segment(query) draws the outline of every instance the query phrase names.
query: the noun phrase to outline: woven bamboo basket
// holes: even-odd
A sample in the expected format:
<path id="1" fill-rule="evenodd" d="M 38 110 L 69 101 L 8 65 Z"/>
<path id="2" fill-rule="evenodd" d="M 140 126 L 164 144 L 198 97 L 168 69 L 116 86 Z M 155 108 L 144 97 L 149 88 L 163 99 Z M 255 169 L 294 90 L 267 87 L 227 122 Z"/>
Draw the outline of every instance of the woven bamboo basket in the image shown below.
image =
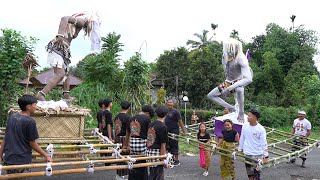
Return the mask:
<path id="1" fill-rule="evenodd" d="M 76 111 L 58 111 L 50 109 L 45 111 L 41 110 L 37 110 L 31 117 L 36 121 L 37 128 L 39 135 L 38 143 L 84 143 L 85 139 L 84 140 L 85 120 L 86 116 L 89 114 L 89 110 L 77 108 Z M 21 111 L 17 108 L 11 108 L 9 112 L 10 113 L 18 112 Z"/>

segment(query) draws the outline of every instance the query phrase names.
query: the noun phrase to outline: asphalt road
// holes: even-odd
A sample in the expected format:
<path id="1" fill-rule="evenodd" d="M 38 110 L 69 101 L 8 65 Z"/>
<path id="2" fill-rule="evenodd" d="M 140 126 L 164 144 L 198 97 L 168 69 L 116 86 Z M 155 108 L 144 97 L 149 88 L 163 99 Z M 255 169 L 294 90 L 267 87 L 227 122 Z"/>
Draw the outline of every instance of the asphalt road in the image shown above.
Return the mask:
<path id="1" fill-rule="evenodd" d="M 320 180 L 320 147 L 312 151 L 308 154 L 308 158 L 306 162 L 306 168 L 300 168 L 301 160 L 298 160 L 296 164 L 291 164 L 283 163 L 263 170 L 261 178 L 263 180 Z M 165 169 L 165 179 L 172 180 L 208 180 L 206 179 L 215 180 L 220 180 L 220 169 L 219 165 L 220 159 L 220 155 L 212 155 L 212 164 L 207 177 L 202 176 L 203 170 L 199 166 L 199 156 L 188 157 L 190 156 L 180 156 L 181 165 L 172 169 Z M 81 173 L 62 175 L 47 177 L 43 177 L 31 178 L 37 180 L 41 179 L 54 180 L 86 180 L 97 180 L 116 179 L 116 175 L 115 171 L 96 171 L 92 176 L 88 173 Z M 236 179 L 241 180 L 246 180 L 247 178 L 244 163 L 236 161 L 235 165 L 236 171 Z"/>

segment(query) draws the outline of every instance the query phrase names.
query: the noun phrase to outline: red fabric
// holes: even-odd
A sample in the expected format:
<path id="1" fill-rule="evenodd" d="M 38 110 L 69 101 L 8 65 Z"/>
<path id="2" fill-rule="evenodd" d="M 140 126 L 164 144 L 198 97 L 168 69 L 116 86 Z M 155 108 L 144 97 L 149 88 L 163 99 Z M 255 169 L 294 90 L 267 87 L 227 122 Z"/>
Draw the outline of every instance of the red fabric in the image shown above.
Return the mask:
<path id="1" fill-rule="evenodd" d="M 203 148 L 200 148 L 200 154 L 199 152 L 200 156 L 200 167 L 205 168 L 206 166 L 205 153 Z M 204 145 L 200 144 L 201 147 Z"/>

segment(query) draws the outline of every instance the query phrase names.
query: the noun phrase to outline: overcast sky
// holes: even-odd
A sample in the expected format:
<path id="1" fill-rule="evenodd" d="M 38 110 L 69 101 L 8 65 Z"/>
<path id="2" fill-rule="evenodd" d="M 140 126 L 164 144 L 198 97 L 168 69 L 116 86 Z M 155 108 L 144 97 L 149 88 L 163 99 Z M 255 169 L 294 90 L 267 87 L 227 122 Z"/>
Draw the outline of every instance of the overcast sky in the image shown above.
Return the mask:
<path id="1" fill-rule="evenodd" d="M 283 27 L 290 28 L 291 24 L 290 15 L 296 14 L 295 26 L 303 24 L 307 29 L 311 29 L 319 32 L 320 28 L 319 13 L 319 8 L 315 3 L 317 1 L 309 1 L 293 0 L 289 1 L 275 0 L 263 0 L 259 1 L 253 0 L 230 0 L 226 1 L 204 0 L 163 0 L 159 1 L 147 0 L 116 0 L 112 1 L 92 0 L 8 0 L 1 2 L 0 9 L 0 29 L 7 28 L 19 30 L 23 35 L 36 37 L 40 39 L 37 44 L 35 53 L 41 66 L 47 67 L 45 45 L 57 34 L 59 22 L 61 17 L 67 15 L 71 15 L 77 12 L 94 10 L 99 12 L 102 20 L 102 36 L 106 36 L 110 32 L 114 31 L 122 36 L 120 41 L 125 45 L 121 54 L 121 58 L 125 61 L 142 47 L 141 50 L 143 59 L 152 62 L 165 50 L 170 50 L 176 47 L 185 46 L 188 39 L 195 39 L 193 33 L 201 33 L 203 29 L 211 30 L 210 24 L 213 23 L 218 24 L 217 32 L 217 40 L 222 40 L 228 37 L 230 33 L 233 29 L 237 30 L 241 39 L 250 42 L 253 37 L 260 34 L 265 33 L 266 25 L 272 22 L 278 24 Z M 72 65 L 74 65 L 88 53 L 90 52 L 90 41 L 84 38 L 82 32 L 72 43 L 71 47 L 72 59 Z M 214 34 L 210 31 L 209 37 Z"/>

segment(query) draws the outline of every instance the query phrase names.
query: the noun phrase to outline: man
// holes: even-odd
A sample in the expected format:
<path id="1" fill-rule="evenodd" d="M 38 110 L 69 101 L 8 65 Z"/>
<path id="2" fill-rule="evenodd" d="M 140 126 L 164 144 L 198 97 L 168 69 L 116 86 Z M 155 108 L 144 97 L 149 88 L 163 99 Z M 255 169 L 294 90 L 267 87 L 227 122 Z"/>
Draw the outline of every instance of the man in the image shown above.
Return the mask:
<path id="1" fill-rule="evenodd" d="M 149 124 L 151 123 L 151 119 L 154 115 L 154 111 L 152 107 L 149 105 L 144 105 L 142 108 L 142 112 L 138 113 L 140 114 L 134 116 L 130 119 L 128 128 L 127 129 L 126 139 L 125 142 L 126 142 L 123 148 L 126 149 L 130 150 L 130 154 L 133 155 L 145 155 L 147 147 L 146 143 L 147 141 L 147 135 Z M 129 180 L 147 180 L 148 176 L 147 167 L 143 167 L 139 168 L 136 168 L 130 171 L 129 174 Z M 147 161 L 143 160 L 145 161 L 141 161 L 141 163 L 145 163 Z"/>
<path id="2" fill-rule="evenodd" d="M 103 127 L 102 133 L 103 135 L 108 137 L 112 142 L 113 140 L 113 135 L 112 131 L 113 125 L 112 114 L 111 110 L 112 106 L 112 100 L 108 98 L 104 100 L 104 104 L 105 108 L 103 115 L 102 121 Z"/>
<path id="3" fill-rule="evenodd" d="M 248 120 L 249 124 L 244 124 L 242 128 L 238 150 L 240 152 L 242 152 L 247 156 L 257 160 L 253 163 L 255 163 L 259 160 L 263 160 L 263 164 L 268 162 L 268 149 L 266 137 L 266 132 L 264 127 L 258 123 L 258 118 L 259 120 L 260 116 L 259 112 L 253 109 L 248 113 Z M 258 170 L 257 171 L 255 166 L 245 163 L 247 173 L 249 180 L 260 179 L 260 173 Z M 250 162 L 252 160 L 246 159 Z"/>
<path id="4" fill-rule="evenodd" d="M 54 75 L 47 84 L 42 90 L 38 92 L 36 96 L 38 100 L 44 101 L 46 96 L 59 82 L 63 81 L 63 97 L 66 99 L 73 99 L 70 95 L 70 88 L 69 67 L 71 55 L 70 48 L 71 41 L 77 37 L 79 33 L 82 29 L 84 30 L 86 35 L 91 38 L 91 49 L 94 51 L 99 51 L 101 47 L 100 44 L 100 33 L 99 31 L 101 23 L 97 14 L 98 13 L 92 14 L 86 12 L 80 13 L 70 16 L 66 16 L 62 17 L 59 26 L 58 33 L 53 40 L 50 41 L 46 47 L 48 53 L 47 60 L 50 65 L 54 70 Z"/>
<path id="5" fill-rule="evenodd" d="M 52 162 L 52 158 L 39 146 L 36 140 L 39 138 L 36 123 L 30 116 L 36 111 L 37 105 L 37 100 L 34 96 L 28 95 L 24 95 L 18 99 L 18 103 L 21 110 L 21 112 L 12 114 L 9 118 L 7 122 L 6 131 L 4 139 L 1 145 L 0 152 L 0 161 L 4 160 L 4 165 L 16 165 L 31 164 L 32 160 L 32 149 L 39 153 L 42 156 L 49 162 Z M 18 169 L 7 170 L 7 174 L 23 173 L 27 173 L 32 170 L 29 168 L 24 168 Z"/>
<path id="6" fill-rule="evenodd" d="M 117 114 L 114 120 L 115 128 L 115 137 L 114 142 L 116 143 L 120 143 L 124 145 L 125 142 L 126 132 L 129 125 L 130 117 L 127 113 L 131 105 L 130 102 L 126 101 L 122 101 L 120 104 L 121 108 L 121 110 L 119 114 Z M 126 169 L 120 169 L 122 170 L 117 170 L 117 175 L 123 178 L 124 178 L 124 176 L 128 175 L 128 170 Z M 123 155 L 129 155 L 125 152 L 120 153 Z M 125 163 L 119 163 L 119 165 L 123 165 L 127 163 Z"/>
<path id="7" fill-rule="evenodd" d="M 186 134 L 186 130 L 182 121 L 182 118 L 180 112 L 176 109 L 174 107 L 174 103 L 172 99 L 168 99 L 170 100 L 167 100 L 167 107 L 169 111 L 165 119 L 165 124 L 169 133 L 177 134 L 177 136 L 180 132 L 179 125 L 182 130 L 184 135 Z M 173 153 L 174 165 L 176 166 L 180 165 L 179 158 L 178 160 L 179 150 L 179 145 L 177 140 L 169 139 L 168 146 L 168 150 L 172 155 Z"/>
<path id="8" fill-rule="evenodd" d="M 223 42 L 223 55 L 222 62 L 226 78 L 225 82 L 221 84 L 208 93 L 207 97 L 214 102 L 220 105 L 233 111 L 238 111 L 238 118 L 237 118 L 239 122 L 244 122 L 244 87 L 248 85 L 252 82 L 252 73 L 248 64 L 248 60 L 242 51 L 242 46 L 241 42 L 235 39 L 231 38 L 229 39 L 231 40 Z M 235 93 L 235 99 L 238 105 L 238 108 L 226 102 L 218 96 L 225 96 L 229 94 L 232 94 Z"/>
<path id="9" fill-rule="evenodd" d="M 292 147 L 292 151 L 296 151 L 301 149 L 299 148 L 295 147 L 297 146 L 299 146 L 303 147 L 308 145 L 308 140 L 307 140 L 311 133 L 312 124 L 305 118 L 306 114 L 306 112 L 304 111 L 298 111 L 298 118 L 294 120 L 293 124 L 292 133 L 290 133 L 294 136 L 293 141 L 294 145 L 297 145 Z M 301 167 L 305 168 L 306 154 L 304 154 L 299 157 L 302 159 L 302 163 Z M 294 163 L 295 163 L 295 159 L 293 159 L 289 162 Z"/>
<path id="10" fill-rule="evenodd" d="M 146 156 L 156 156 L 165 155 L 166 153 L 166 144 L 168 140 L 168 138 L 167 127 L 165 126 L 164 119 L 168 112 L 168 109 L 164 106 L 158 106 L 155 111 L 157 115 L 157 120 L 152 122 L 149 126 L 147 140 L 147 147 Z M 150 166 L 149 172 L 150 172 L 149 176 L 149 180 L 163 180 L 164 178 L 164 166 L 160 165 L 158 166 Z M 153 160 L 148 160 L 148 162 L 156 162 L 161 160 L 159 159 L 151 159 Z"/>

